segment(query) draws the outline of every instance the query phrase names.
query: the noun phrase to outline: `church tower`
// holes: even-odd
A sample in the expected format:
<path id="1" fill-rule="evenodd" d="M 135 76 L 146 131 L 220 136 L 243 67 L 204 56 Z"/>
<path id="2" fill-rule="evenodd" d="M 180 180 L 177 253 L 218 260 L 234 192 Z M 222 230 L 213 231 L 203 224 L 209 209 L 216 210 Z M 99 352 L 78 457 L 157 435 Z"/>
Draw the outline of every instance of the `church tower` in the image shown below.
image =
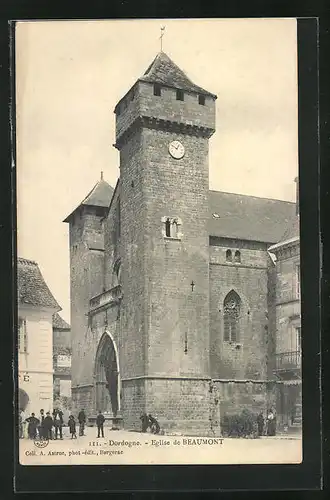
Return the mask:
<path id="1" fill-rule="evenodd" d="M 185 74 L 164 52 L 160 52 L 145 73 L 115 107 L 116 121 L 116 147 L 120 153 L 121 258 L 123 297 L 121 308 L 121 342 L 120 349 L 123 417 L 128 427 L 140 426 L 139 417 L 143 411 L 154 414 L 162 427 L 202 434 L 209 431 L 209 382 L 210 378 L 209 355 L 209 168 L 208 161 L 209 139 L 215 131 L 215 95 L 194 84 Z"/>

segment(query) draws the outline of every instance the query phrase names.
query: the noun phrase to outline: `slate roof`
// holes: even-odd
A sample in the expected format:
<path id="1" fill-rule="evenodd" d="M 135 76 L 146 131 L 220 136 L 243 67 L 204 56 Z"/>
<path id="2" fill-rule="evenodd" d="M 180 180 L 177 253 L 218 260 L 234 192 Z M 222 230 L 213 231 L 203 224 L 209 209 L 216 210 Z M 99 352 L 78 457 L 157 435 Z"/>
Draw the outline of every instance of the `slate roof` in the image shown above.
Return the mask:
<path id="1" fill-rule="evenodd" d="M 299 238 L 300 234 L 300 224 L 299 215 L 296 215 L 290 220 L 286 230 L 282 236 L 280 242 L 282 242 L 295 238 Z"/>
<path id="2" fill-rule="evenodd" d="M 284 201 L 237 194 L 214 191 L 210 191 L 210 206 L 209 235 L 234 239 L 241 239 L 269 243 L 277 243 L 282 237 L 286 227 L 289 222 L 294 216 L 296 208 L 294 203 Z"/>
<path id="3" fill-rule="evenodd" d="M 139 80 L 150 83 L 157 83 L 183 90 L 189 91 L 211 96 L 215 98 L 218 96 L 194 84 L 187 76 L 164 52 L 159 52 L 144 74 Z"/>
<path id="4" fill-rule="evenodd" d="M 95 185 L 93 188 L 79 205 L 73 211 L 69 216 L 67 216 L 64 222 L 69 222 L 71 217 L 77 209 L 81 206 L 92 206 L 108 208 L 113 194 L 114 190 L 102 177 Z"/>
<path id="5" fill-rule="evenodd" d="M 18 258 L 17 268 L 18 288 L 18 300 L 19 304 L 25 304 L 42 307 L 47 307 L 56 309 L 57 311 L 62 310 L 50 291 L 42 275 L 37 263 L 34 261 L 22 258 Z"/>
<path id="6" fill-rule="evenodd" d="M 56 312 L 53 316 L 53 328 L 59 330 L 70 330 L 70 325 L 57 313 Z"/>

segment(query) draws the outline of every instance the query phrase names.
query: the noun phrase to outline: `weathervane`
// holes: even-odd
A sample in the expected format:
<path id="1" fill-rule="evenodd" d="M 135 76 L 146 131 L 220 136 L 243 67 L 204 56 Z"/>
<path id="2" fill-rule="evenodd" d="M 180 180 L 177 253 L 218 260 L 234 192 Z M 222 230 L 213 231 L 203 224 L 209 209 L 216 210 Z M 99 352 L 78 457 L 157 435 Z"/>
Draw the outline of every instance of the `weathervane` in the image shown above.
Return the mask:
<path id="1" fill-rule="evenodd" d="M 165 28 L 165 26 L 163 26 L 159 29 L 161 29 L 160 41 L 161 51 L 162 53 L 163 43 L 163 39 Z"/>

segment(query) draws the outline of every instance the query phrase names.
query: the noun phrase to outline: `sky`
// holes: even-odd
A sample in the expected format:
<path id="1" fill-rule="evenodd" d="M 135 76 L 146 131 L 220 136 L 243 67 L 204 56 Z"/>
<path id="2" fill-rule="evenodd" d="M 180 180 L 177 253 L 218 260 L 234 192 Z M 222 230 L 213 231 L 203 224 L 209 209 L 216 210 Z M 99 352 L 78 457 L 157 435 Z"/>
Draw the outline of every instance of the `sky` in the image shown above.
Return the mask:
<path id="1" fill-rule="evenodd" d="M 102 170 L 106 181 L 115 186 L 118 175 L 119 152 L 113 147 L 115 136 L 114 106 L 144 72 L 160 50 L 160 27 L 165 26 L 162 50 L 198 85 L 216 94 L 216 132 L 210 140 L 210 189 L 292 201 L 296 198 L 294 179 L 298 171 L 297 53 L 296 19 L 255 19 L 167 20 L 136 20 L 19 22 L 16 27 L 16 52 L 17 220 L 18 256 L 37 261 L 50 289 L 62 308 L 61 316 L 70 323 L 70 290 L 68 225 L 62 222 L 84 198 L 99 179 Z"/>

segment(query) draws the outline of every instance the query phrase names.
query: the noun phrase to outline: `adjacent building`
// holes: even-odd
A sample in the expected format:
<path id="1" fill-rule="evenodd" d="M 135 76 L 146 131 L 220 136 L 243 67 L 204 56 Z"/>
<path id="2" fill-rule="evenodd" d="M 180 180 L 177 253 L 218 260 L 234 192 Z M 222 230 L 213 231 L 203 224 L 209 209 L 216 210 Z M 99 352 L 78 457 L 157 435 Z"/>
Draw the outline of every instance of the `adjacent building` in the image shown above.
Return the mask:
<path id="1" fill-rule="evenodd" d="M 70 325 L 56 312 L 53 317 L 53 358 L 54 380 L 54 401 L 62 398 L 71 399 L 71 357 L 72 353 L 71 344 L 71 338 Z"/>
<path id="2" fill-rule="evenodd" d="M 279 242 L 268 249 L 276 255 L 276 351 L 274 361 L 274 372 L 278 379 L 277 388 L 277 405 L 278 426 L 283 429 L 294 430 L 300 430 L 302 423 L 302 395 L 301 362 L 302 353 L 301 348 L 301 331 L 300 268 L 299 205 L 298 201 L 299 195 L 298 179 L 296 179 L 297 185 L 297 211 Z"/>
<path id="3" fill-rule="evenodd" d="M 28 413 L 34 412 L 39 413 L 40 408 L 50 412 L 53 407 L 53 315 L 61 309 L 48 287 L 36 262 L 22 258 L 18 258 L 17 268 L 18 282 L 18 364 L 19 408 Z"/>

